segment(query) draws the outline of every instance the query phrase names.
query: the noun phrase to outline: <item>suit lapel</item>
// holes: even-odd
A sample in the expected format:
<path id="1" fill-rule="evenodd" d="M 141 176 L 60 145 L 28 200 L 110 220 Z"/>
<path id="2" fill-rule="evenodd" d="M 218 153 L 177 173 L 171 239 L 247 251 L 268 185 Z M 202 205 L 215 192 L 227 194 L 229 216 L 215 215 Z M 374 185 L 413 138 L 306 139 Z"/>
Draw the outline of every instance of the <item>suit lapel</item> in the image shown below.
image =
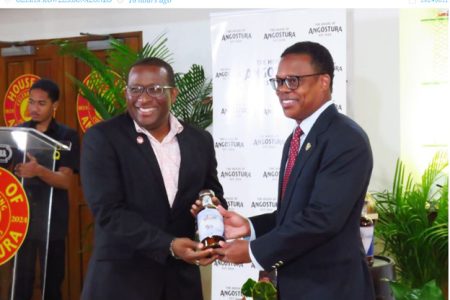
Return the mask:
<path id="1" fill-rule="evenodd" d="M 193 149 L 189 145 L 188 139 L 189 140 L 187 131 L 185 126 L 184 130 L 176 136 L 179 144 L 181 158 L 179 174 L 178 183 L 178 189 L 172 208 L 175 208 L 179 203 L 179 195 L 183 194 L 183 190 L 186 185 L 187 180 L 189 175 L 189 167 L 193 165 L 188 162 L 193 160 L 195 155 L 192 150 Z"/>
<path id="2" fill-rule="evenodd" d="M 281 209 L 278 220 L 280 224 L 283 219 L 291 201 L 296 201 L 292 199 L 295 188 L 295 181 L 300 176 L 303 169 L 309 159 L 318 147 L 318 137 L 328 128 L 331 121 L 338 112 L 334 105 L 331 105 L 321 114 L 314 124 L 302 145 L 287 185 L 284 198 L 281 202 L 280 209 Z M 284 164 L 283 166 L 283 172 L 279 174 L 281 178 L 284 173 Z M 283 153 L 283 158 L 288 156 L 287 154 Z"/>
<path id="3" fill-rule="evenodd" d="M 140 153 L 142 158 L 142 162 L 147 164 L 149 171 L 153 173 L 154 177 L 156 179 L 156 183 L 160 188 L 161 195 L 165 195 L 166 202 L 168 203 L 168 199 L 161 171 L 155 154 L 148 138 L 145 134 L 137 132 L 135 128 L 134 124 L 131 118 L 127 115 L 127 120 L 129 120 L 126 129 L 126 133 L 130 140 L 130 145 L 134 145 L 131 147 L 136 147 Z"/>

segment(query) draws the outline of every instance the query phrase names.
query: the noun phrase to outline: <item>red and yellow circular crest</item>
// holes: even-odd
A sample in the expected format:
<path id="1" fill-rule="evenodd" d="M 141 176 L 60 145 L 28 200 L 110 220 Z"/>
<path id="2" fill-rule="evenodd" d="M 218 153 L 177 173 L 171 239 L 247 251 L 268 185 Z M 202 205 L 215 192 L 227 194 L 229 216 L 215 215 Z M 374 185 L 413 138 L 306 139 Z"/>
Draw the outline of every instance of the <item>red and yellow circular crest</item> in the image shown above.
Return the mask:
<path id="1" fill-rule="evenodd" d="M 81 94 L 78 94 L 77 99 L 77 115 L 80 126 L 80 127 L 84 133 L 88 128 L 103 120 L 91 103 L 86 100 Z M 83 83 L 86 84 L 85 82 L 88 80 L 89 76 L 88 76 Z"/>
<path id="2" fill-rule="evenodd" d="M 28 108 L 29 90 L 33 83 L 41 77 L 33 74 L 24 74 L 14 79 L 7 89 L 4 100 L 4 118 L 6 126 L 14 126 L 22 123 L 31 119 L 28 113 Z"/>
<path id="3" fill-rule="evenodd" d="M 4 264 L 14 256 L 19 249 L 25 239 L 29 223 L 29 206 L 26 194 L 21 184 L 15 176 L 5 169 L 0 167 L 0 265 Z"/>
<path id="4" fill-rule="evenodd" d="M 77 114 L 79 123 L 81 128 L 84 132 L 91 127 L 97 123 L 102 121 L 103 119 L 100 115 L 95 109 L 93 105 L 80 93 L 78 93 L 77 100 Z M 102 80 L 100 80 L 100 76 L 97 72 L 92 72 L 83 80 L 83 84 L 88 87 L 91 91 L 100 96 L 109 100 L 113 101 L 113 99 L 108 99 L 112 96 L 108 94 L 108 86 L 104 84 Z M 115 85 L 118 86 L 125 85 L 122 78 L 114 71 L 110 71 L 114 78 Z"/>

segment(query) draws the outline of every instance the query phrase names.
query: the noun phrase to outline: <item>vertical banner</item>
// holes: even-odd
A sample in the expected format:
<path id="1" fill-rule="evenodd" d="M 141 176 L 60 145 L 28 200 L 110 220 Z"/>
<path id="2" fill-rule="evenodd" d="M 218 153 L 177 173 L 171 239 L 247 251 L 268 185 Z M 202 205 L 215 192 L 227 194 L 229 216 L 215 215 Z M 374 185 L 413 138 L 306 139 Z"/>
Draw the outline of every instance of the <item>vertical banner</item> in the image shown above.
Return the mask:
<path id="1" fill-rule="evenodd" d="M 267 80 L 275 76 L 282 51 L 289 46 L 300 41 L 310 41 L 319 42 L 330 50 L 335 62 L 335 76 L 333 88 L 333 101 L 341 112 L 346 111 L 346 13 L 345 9 L 329 10 L 309 10 L 270 10 L 225 14 L 211 14 L 211 32 L 213 71 L 214 123 L 213 131 L 218 162 L 219 178 L 223 186 L 230 210 L 234 210 L 246 216 L 250 216 L 271 212 L 276 209 L 279 169 L 283 144 L 295 125 L 294 121 L 285 117 L 274 91 Z M 248 278 L 258 279 L 258 271 L 253 264 L 236 265 L 216 261 L 212 268 L 212 300 L 242 300 L 241 287 Z"/>

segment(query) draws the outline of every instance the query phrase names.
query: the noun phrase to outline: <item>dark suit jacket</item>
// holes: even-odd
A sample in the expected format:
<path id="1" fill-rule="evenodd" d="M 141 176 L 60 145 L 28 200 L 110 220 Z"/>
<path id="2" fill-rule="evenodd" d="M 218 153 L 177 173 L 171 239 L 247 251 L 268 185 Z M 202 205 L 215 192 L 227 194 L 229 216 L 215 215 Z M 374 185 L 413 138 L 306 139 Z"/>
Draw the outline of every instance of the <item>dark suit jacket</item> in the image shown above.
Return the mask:
<path id="1" fill-rule="evenodd" d="M 366 261 L 360 235 L 359 223 L 362 206 L 369 182 L 373 164 L 369 141 L 363 130 L 352 120 L 338 112 L 333 104 L 325 110 L 319 117 L 303 143 L 287 186 L 284 199 L 278 201 L 278 208 L 276 212 L 251 218 L 257 237 L 251 244 L 251 250 L 257 261 L 267 270 L 277 269 L 279 295 L 281 300 L 365 300 L 374 299 L 372 283 Z M 285 143 L 282 157 L 279 187 L 283 177 L 291 136 Z"/>
<path id="2" fill-rule="evenodd" d="M 81 160 L 81 177 L 84 194 L 95 219 L 95 231 L 94 250 L 84 284 L 82 299 L 96 300 L 131 299 L 136 300 L 159 299 L 202 299 L 200 276 L 198 267 L 172 258 L 169 252 L 169 245 L 174 237 L 184 237 L 195 238 L 195 220 L 190 213 L 190 207 L 197 198 L 200 190 L 206 188 L 214 190 L 224 206 L 223 188 L 218 181 L 216 169 L 217 165 L 212 137 L 205 131 L 183 124 L 184 130 L 177 135 L 181 156 L 178 191 L 171 209 L 169 205 L 162 176 L 154 153 L 147 137 L 136 132 L 133 122 L 127 113 L 98 124 L 87 131 L 84 137 Z M 140 144 L 136 141 L 138 136 L 142 136 L 144 142 Z"/>

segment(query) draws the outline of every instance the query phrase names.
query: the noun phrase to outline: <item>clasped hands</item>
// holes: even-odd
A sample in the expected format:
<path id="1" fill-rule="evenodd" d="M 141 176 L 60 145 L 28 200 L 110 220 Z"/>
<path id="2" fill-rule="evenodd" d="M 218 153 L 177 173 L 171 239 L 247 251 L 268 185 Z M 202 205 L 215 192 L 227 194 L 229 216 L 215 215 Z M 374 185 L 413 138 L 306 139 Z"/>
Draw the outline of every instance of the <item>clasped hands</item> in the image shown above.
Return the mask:
<path id="1" fill-rule="evenodd" d="M 15 166 L 14 170 L 14 172 L 18 177 L 27 178 L 31 178 L 39 175 L 41 171 L 41 166 L 37 161 L 37 160 L 34 156 L 29 153 L 27 153 L 27 158 L 28 156 L 29 161 L 24 163 L 19 163 Z"/>
<path id="2" fill-rule="evenodd" d="M 226 262 L 237 264 L 251 262 L 249 251 L 248 241 L 240 239 L 239 238 L 250 235 L 250 226 L 248 220 L 235 212 L 228 211 L 221 206 L 219 200 L 213 196 L 213 201 L 217 206 L 217 208 L 222 215 L 224 220 L 225 238 L 231 241 L 225 242 L 220 242 L 221 248 L 213 249 L 204 249 L 203 244 L 191 240 L 187 238 L 176 238 L 172 244 L 172 250 L 176 256 L 189 263 L 204 266 L 209 265 L 217 259 Z M 192 206 L 191 213 L 195 217 L 202 208 L 200 200 L 197 200 Z"/>

